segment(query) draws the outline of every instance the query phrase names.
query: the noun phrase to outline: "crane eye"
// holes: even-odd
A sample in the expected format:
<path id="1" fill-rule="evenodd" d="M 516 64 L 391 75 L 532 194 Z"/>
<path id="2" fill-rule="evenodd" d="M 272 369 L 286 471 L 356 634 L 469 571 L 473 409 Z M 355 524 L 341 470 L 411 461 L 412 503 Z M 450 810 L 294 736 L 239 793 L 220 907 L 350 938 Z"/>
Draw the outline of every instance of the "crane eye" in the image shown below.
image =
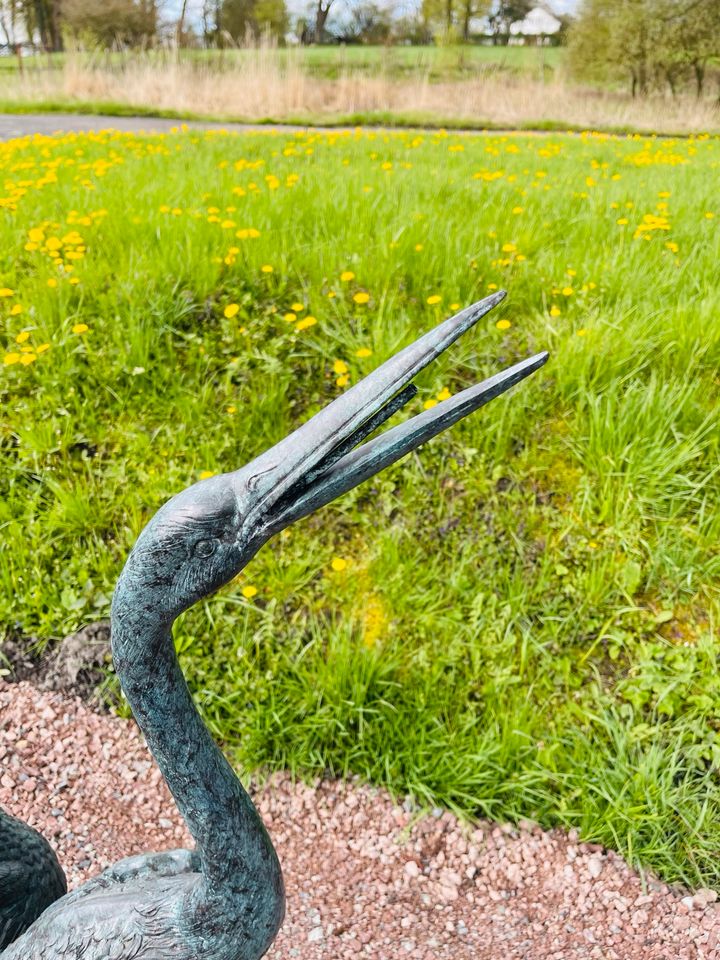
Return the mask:
<path id="1" fill-rule="evenodd" d="M 208 558 L 215 552 L 218 546 L 218 539 L 204 539 L 196 542 L 193 548 L 193 552 L 194 556 L 202 558 Z"/>

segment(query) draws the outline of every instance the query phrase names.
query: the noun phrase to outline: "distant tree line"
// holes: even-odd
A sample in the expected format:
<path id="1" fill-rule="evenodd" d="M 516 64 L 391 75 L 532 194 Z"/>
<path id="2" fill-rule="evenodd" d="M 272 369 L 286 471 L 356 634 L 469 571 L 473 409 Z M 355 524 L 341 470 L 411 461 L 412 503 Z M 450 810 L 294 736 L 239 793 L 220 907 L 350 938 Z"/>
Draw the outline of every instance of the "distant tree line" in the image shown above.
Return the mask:
<path id="1" fill-rule="evenodd" d="M 0 0 L 0 44 L 12 45 L 15 37 L 22 35 L 47 51 L 61 51 L 68 39 L 87 41 L 103 47 L 151 47 L 170 37 L 183 46 L 198 45 L 221 48 L 244 43 L 268 35 L 282 42 L 288 33 L 290 22 L 285 0 L 203 0 L 199 20 L 194 5 L 192 23 L 188 14 L 188 0 L 178 0 L 175 19 L 171 23 L 160 12 L 161 0 Z M 304 43 L 336 42 L 378 44 L 394 43 L 469 42 L 482 19 L 484 31 L 494 44 L 508 43 L 510 23 L 524 17 L 533 5 L 533 0 L 418 0 L 417 12 L 398 17 L 387 0 L 308 0 L 307 13 L 295 23 L 297 40 Z"/>
<path id="2" fill-rule="evenodd" d="M 666 90 L 673 95 L 691 85 L 698 97 L 703 96 L 709 67 L 720 58 L 720 0 L 585 0 L 578 17 L 570 32 L 570 60 L 574 75 L 598 82 L 626 81 L 633 96 L 644 96 L 655 91 Z"/>

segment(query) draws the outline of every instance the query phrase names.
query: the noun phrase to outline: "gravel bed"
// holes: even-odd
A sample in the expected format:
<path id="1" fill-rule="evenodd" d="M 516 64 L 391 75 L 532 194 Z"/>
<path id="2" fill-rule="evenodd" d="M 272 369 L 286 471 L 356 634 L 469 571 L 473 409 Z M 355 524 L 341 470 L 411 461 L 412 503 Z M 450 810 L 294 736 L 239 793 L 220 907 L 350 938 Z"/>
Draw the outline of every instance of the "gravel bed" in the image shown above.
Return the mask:
<path id="1" fill-rule="evenodd" d="M 420 818 L 407 805 L 397 806 L 384 792 L 355 783 L 322 781 L 311 787 L 276 774 L 254 796 L 280 854 L 289 895 L 286 923 L 268 957 L 307 960 L 357 958 L 432 960 L 566 960 L 583 957 L 616 960 L 720 960 L 720 909 L 715 891 L 701 890 L 690 896 L 656 881 L 644 884 L 617 854 L 558 831 L 544 831 L 529 823 L 516 828 L 486 823 L 469 830 L 448 813 L 437 810 Z M 189 838 L 135 725 L 93 712 L 81 702 L 23 684 L 0 683 L 0 804 L 44 833 L 54 843 L 73 887 L 121 856 L 190 843 Z"/>

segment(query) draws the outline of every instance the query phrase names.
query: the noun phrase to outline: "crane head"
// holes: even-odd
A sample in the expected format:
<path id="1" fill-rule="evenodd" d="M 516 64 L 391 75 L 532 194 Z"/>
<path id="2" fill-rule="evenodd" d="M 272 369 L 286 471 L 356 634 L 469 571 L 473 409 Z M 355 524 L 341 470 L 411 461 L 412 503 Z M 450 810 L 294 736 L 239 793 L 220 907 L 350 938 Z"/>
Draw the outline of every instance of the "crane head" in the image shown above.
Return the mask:
<path id="1" fill-rule="evenodd" d="M 446 320 L 389 359 L 334 400 L 288 436 L 239 470 L 204 479 L 180 493 L 161 507 L 139 537 L 119 581 L 116 596 L 121 589 L 134 587 L 133 595 L 158 617 L 171 623 L 180 612 L 232 579 L 272 535 L 352 489 L 533 373 L 548 360 L 546 351 L 529 357 L 365 442 L 366 438 L 416 394 L 412 378 L 501 301 L 506 294 L 501 290 Z"/>

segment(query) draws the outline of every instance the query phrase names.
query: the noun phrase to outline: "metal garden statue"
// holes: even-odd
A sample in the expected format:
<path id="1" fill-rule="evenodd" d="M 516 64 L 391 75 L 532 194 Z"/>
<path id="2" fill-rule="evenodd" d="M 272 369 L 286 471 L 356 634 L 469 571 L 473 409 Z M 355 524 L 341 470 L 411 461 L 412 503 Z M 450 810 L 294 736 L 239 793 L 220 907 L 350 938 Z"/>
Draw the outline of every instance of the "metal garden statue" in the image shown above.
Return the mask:
<path id="1" fill-rule="evenodd" d="M 63 874 L 48 844 L 27 826 L 0 811 L 0 947 L 2 960 L 259 960 L 268 949 L 284 917 L 284 886 L 278 857 L 253 803 L 201 720 L 178 665 L 170 630 L 179 614 L 235 577 L 270 537 L 361 483 L 537 370 L 547 359 L 546 352 L 533 356 L 362 444 L 369 436 L 416 393 L 412 378 L 505 297 L 502 291 L 448 319 L 382 365 L 286 438 L 240 470 L 206 479 L 177 495 L 162 507 L 140 535 L 117 583 L 112 606 L 112 646 L 115 666 L 129 704 L 196 843 L 196 849 L 137 856 L 122 861 L 68 895 Z"/>

